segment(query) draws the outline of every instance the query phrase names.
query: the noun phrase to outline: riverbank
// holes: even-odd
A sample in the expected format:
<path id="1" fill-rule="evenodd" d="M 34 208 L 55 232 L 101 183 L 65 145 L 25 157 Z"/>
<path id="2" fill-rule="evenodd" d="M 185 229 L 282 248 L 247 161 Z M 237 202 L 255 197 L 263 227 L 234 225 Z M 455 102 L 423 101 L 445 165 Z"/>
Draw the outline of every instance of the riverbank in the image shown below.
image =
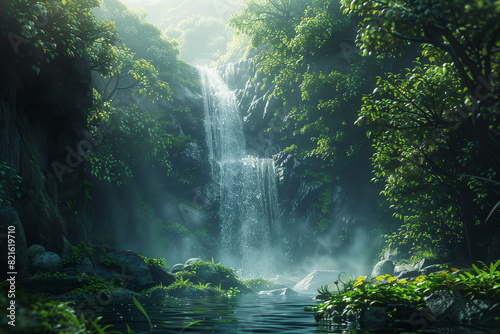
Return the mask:
<path id="1" fill-rule="evenodd" d="M 363 276 L 343 282 L 336 281 L 337 291 L 331 291 L 326 288 L 322 289 L 318 297 L 326 301 L 314 308 L 316 320 L 334 328 L 340 328 L 349 322 L 358 322 L 362 328 L 395 328 L 407 331 L 420 331 L 437 328 L 449 328 L 463 326 L 482 329 L 486 332 L 495 333 L 500 329 L 500 260 L 488 265 L 482 263 L 477 266 L 473 264 L 471 268 L 459 270 L 455 268 L 443 269 L 434 264 L 434 271 L 427 275 L 414 271 L 410 274 L 395 276 L 388 274 L 370 277 Z"/>

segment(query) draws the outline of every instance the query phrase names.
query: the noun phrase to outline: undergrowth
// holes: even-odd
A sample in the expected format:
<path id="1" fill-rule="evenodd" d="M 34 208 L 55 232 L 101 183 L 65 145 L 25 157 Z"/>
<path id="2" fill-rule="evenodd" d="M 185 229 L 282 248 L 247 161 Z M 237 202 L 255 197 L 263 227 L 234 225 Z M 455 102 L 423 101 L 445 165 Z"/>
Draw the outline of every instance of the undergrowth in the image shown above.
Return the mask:
<path id="1" fill-rule="evenodd" d="M 367 276 L 359 276 L 357 280 L 351 279 L 344 289 L 338 293 L 322 289 L 318 292 L 330 299 L 314 308 L 316 321 L 331 319 L 334 315 L 339 314 L 345 317 L 350 312 L 354 310 L 358 312 L 372 307 L 396 304 L 411 306 L 419 310 L 425 307 L 425 297 L 438 290 L 446 290 L 469 299 L 485 299 L 500 302 L 500 260 L 488 265 L 480 262 L 480 267 L 473 265 L 471 269 L 461 272 L 454 268 L 438 274 L 430 274 L 426 277 L 420 275 L 413 280 L 399 279 L 388 274 L 367 280 Z"/>

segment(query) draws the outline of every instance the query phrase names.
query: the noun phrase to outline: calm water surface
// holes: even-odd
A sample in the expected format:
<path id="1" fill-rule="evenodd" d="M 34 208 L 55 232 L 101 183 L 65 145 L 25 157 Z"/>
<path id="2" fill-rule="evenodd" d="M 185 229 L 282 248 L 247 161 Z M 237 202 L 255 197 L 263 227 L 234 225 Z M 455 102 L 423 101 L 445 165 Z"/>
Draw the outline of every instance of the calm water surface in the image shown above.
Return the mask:
<path id="1" fill-rule="evenodd" d="M 293 296 L 267 296 L 251 294 L 232 297 L 208 297 L 196 299 L 180 298 L 173 298 L 141 299 L 140 301 L 146 310 L 154 326 L 154 333 L 228 333 L 278 333 L 289 334 L 332 333 L 355 334 L 364 333 L 409 333 L 401 329 L 391 329 L 365 330 L 361 329 L 341 330 L 334 329 L 316 323 L 312 312 L 304 311 L 305 307 L 313 306 L 319 303 L 310 296 L 297 295 Z M 149 325 L 144 315 L 131 303 L 110 303 L 98 314 L 103 317 L 101 324 L 109 323 L 114 324 L 112 329 L 126 332 L 126 323 L 138 334 L 149 333 Z M 470 328 L 456 327 L 419 331 L 419 333 L 452 334 L 470 334 L 495 333 L 495 331 Z"/>
<path id="2" fill-rule="evenodd" d="M 305 307 L 316 305 L 318 303 L 308 296 L 265 296 L 253 294 L 231 297 L 208 297 L 197 299 L 176 298 L 144 299 L 139 300 L 146 310 L 154 326 L 154 333 L 179 333 L 183 328 L 196 321 L 201 321 L 185 329 L 182 333 L 274 333 L 295 334 L 318 333 L 318 326 L 314 320 L 313 313 L 304 311 Z M 100 314 L 103 318 L 100 323 L 111 323 L 115 325 L 112 329 L 125 330 L 125 324 L 127 324 L 138 333 L 149 333 L 149 326 L 146 319 L 132 303 L 124 304 L 112 304 L 106 306 Z"/>

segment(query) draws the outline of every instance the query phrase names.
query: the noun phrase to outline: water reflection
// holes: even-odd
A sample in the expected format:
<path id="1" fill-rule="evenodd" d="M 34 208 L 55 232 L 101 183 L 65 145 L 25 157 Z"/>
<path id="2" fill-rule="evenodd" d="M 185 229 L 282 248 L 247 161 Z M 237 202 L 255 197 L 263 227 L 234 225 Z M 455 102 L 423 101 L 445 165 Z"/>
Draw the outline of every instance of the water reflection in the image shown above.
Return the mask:
<path id="1" fill-rule="evenodd" d="M 173 298 L 151 299 L 142 299 L 141 303 L 146 310 L 154 326 L 154 333 L 178 333 L 184 329 L 183 333 L 229 333 L 233 334 L 254 333 L 272 333 L 295 334 L 323 333 L 361 334 L 368 333 L 372 334 L 421 333 L 448 334 L 475 334 L 494 333 L 494 331 L 462 327 L 434 329 L 410 328 L 394 324 L 392 328 L 381 328 L 361 329 L 353 322 L 336 324 L 332 323 L 316 323 L 312 313 L 303 309 L 318 304 L 309 296 L 264 296 L 252 294 L 233 297 L 209 297 L 197 299 L 179 299 Z M 149 325 L 143 314 L 139 312 L 131 302 L 130 304 L 109 304 L 99 315 L 103 317 L 100 323 L 109 323 L 114 324 L 113 330 L 119 330 L 126 333 L 126 323 L 138 334 L 149 334 Z"/>

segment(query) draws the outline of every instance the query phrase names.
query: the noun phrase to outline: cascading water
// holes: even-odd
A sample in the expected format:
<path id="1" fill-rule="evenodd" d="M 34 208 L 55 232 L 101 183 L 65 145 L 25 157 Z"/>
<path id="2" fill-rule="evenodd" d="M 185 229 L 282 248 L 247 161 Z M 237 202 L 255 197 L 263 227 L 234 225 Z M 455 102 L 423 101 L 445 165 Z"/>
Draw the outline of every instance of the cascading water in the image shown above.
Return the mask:
<path id="1" fill-rule="evenodd" d="M 279 260 L 279 216 L 275 168 L 273 159 L 248 156 L 243 129 L 243 122 L 240 116 L 234 94 L 214 69 L 199 68 L 204 93 L 205 113 L 205 130 L 213 182 L 218 183 L 220 205 L 218 214 L 221 222 L 219 253 L 219 259 L 224 263 L 238 269 L 246 277 L 269 275 L 276 271 Z"/>

